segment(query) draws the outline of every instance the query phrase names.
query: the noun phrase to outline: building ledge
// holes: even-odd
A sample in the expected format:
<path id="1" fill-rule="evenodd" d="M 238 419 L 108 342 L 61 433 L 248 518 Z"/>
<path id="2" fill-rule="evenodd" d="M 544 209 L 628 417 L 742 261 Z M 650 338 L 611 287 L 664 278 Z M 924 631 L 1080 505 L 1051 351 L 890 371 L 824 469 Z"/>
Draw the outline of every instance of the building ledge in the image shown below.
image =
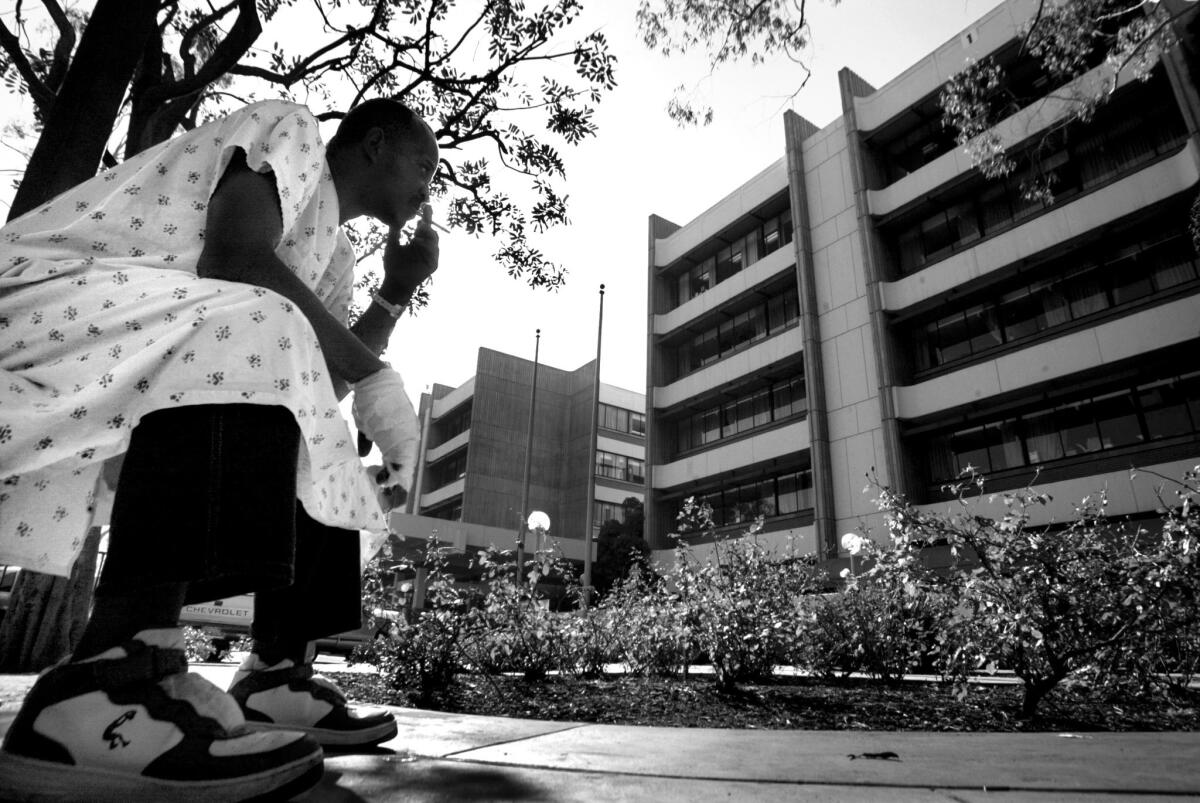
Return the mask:
<path id="1" fill-rule="evenodd" d="M 724 473 L 742 467 L 794 454 L 809 448 L 810 440 L 808 421 L 804 418 L 780 427 L 767 429 L 760 433 L 725 444 L 720 445 L 672 462 L 650 467 L 652 487 L 657 490 L 675 488 L 708 476 Z"/>
<path id="2" fill-rule="evenodd" d="M 432 414 L 434 419 L 438 419 L 450 412 L 468 399 L 472 397 L 474 393 L 475 378 L 473 375 L 468 381 L 441 398 L 434 401 Z"/>
<path id="3" fill-rule="evenodd" d="M 426 454 L 426 463 L 432 463 L 454 452 L 468 444 L 470 436 L 470 430 L 469 428 L 451 439 L 443 443 L 436 447 L 429 449 Z"/>
<path id="4" fill-rule="evenodd" d="M 940 88 L 955 74 L 965 68 L 969 60 L 978 60 L 997 50 L 1020 35 L 1021 27 L 1032 18 L 1039 5 L 1038 0 L 1017 0 L 1001 4 L 937 49 L 868 96 L 854 99 L 858 129 L 864 133 L 875 130 Z"/>
<path id="5" fill-rule="evenodd" d="M 918 419 L 1003 394 L 1059 379 L 1090 369 L 1115 363 L 1195 339 L 1199 333 L 1196 322 L 1200 320 L 1200 293 L 1142 310 L 1087 329 L 1077 331 L 912 385 L 895 387 L 893 391 L 897 416 L 902 419 Z"/>
<path id="6" fill-rule="evenodd" d="M 753 289 L 779 274 L 794 268 L 795 262 L 794 243 L 789 243 L 708 290 L 692 298 L 669 312 L 653 316 L 653 335 L 665 335 L 715 310 L 723 307 L 739 296 Z"/>
<path id="7" fill-rule="evenodd" d="M 1103 492 L 1108 501 L 1105 513 L 1110 517 L 1152 512 L 1163 506 L 1160 497 L 1164 483 L 1170 485 L 1170 479 L 1182 479 L 1185 472 L 1200 462 L 1200 450 L 1190 458 L 1140 466 L 1134 471 L 1128 467 L 1055 482 L 1035 483 L 1033 470 L 1029 469 L 1028 480 L 1039 493 L 1050 494 L 1047 504 L 1032 505 L 1028 509 L 1030 526 L 1068 522 L 1075 519 L 1075 506 L 1086 496 L 1096 497 Z M 1002 492 L 990 494 L 985 484 L 984 496 L 973 503 L 972 514 L 999 519 L 1006 513 Z M 963 515 L 963 507 L 956 501 L 942 501 L 918 505 L 921 510 Z"/>
<path id="8" fill-rule="evenodd" d="M 465 486 L 465 478 L 461 478 L 453 482 L 443 486 L 430 492 L 421 494 L 418 506 L 422 509 L 430 508 L 463 494 Z"/>
<path id="9" fill-rule="evenodd" d="M 1045 97 L 1038 100 L 1001 122 L 993 129 L 1005 147 L 1012 147 L 1046 129 L 1056 122 L 1066 117 L 1074 106 L 1072 99 L 1077 93 L 1089 94 L 1103 90 L 1112 79 L 1113 68 L 1105 62 Z M 870 213 L 880 217 L 888 215 L 932 193 L 940 187 L 973 170 L 974 166 L 964 148 L 958 147 L 882 189 L 867 191 Z M 1119 78 L 1119 87 L 1136 81 L 1132 70 L 1125 70 Z"/>
<path id="10" fill-rule="evenodd" d="M 723 231 L 788 188 L 788 167 L 786 157 L 781 157 L 732 193 L 666 238 L 654 240 L 654 267 L 666 267 Z"/>
<path id="11" fill-rule="evenodd" d="M 898 312 L 948 292 L 961 285 L 1019 262 L 1056 245 L 1113 222 L 1190 188 L 1200 181 L 1200 153 L 1194 140 L 1190 140 L 1179 152 L 1149 165 L 1143 169 L 1036 217 L 897 281 L 883 283 L 884 308 L 889 311 Z"/>
<path id="12" fill-rule="evenodd" d="M 764 369 L 802 351 L 803 337 L 800 326 L 791 327 L 748 348 L 731 355 L 665 386 L 652 388 L 650 396 L 650 408 L 659 410 L 673 407 L 708 391 Z"/>

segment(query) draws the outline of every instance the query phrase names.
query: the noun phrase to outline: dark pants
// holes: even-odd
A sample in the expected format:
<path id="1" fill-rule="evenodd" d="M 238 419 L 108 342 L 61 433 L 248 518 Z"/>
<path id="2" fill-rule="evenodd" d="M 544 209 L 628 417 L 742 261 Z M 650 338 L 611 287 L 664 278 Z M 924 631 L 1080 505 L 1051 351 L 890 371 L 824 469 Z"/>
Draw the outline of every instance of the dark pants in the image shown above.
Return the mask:
<path id="1" fill-rule="evenodd" d="M 112 514 L 108 553 L 96 595 L 127 594 L 155 584 L 187 583 L 186 604 L 253 592 L 255 597 L 254 637 L 265 640 L 308 641 L 361 626 L 361 585 L 358 533 L 326 526 L 311 519 L 297 501 L 295 479 L 300 436 L 292 415 L 283 407 L 237 404 L 196 406 L 157 411 L 144 417 L 135 429 L 121 471 Z"/>

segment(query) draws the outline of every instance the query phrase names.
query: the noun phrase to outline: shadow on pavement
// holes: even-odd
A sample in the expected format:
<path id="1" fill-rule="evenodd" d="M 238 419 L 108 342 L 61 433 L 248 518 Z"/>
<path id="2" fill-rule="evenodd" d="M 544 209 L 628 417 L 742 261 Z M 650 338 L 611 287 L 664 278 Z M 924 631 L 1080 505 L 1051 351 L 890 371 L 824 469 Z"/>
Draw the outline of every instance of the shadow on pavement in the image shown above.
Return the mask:
<path id="1" fill-rule="evenodd" d="M 307 803 L 362 803 L 385 800 L 508 801 L 549 801 L 554 799 L 548 790 L 521 778 L 519 772 L 510 769 L 416 761 L 397 764 L 390 762 L 367 766 L 358 766 L 347 772 L 328 767 L 321 782 L 298 800 Z"/>

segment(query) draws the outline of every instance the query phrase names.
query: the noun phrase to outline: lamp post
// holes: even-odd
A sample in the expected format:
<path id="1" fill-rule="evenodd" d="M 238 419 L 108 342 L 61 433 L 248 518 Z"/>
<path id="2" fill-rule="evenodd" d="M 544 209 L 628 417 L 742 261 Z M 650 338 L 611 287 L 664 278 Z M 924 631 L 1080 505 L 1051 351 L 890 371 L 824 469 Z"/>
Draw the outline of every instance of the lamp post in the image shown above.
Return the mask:
<path id="1" fill-rule="evenodd" d="M 590 605 L 592 586 L 592 563 L 593 529 L 595 514 L 595 485 L 596 455 L 598 440 L 601 350 L 605 285 L 599 284 L 599 308 L 597 330 L 597 340 L 592 405 L 589 459 L 586 503 L 588 512 L 585 518 L 584 547 L 584 562 L 582 586 L 581 610 L 587 610 Z"/>
<path id="2" fill-rule="evenodd" d="M 518 517 L 518 532 L 516 538 L 516 559 L 515 582 L 521 583 L 525 558 L 525 545 L 526 523 L 524 519 L 529 506 L 530 478 L 534 428 L 540 342 L 540 328 L 535 331 L 535 350 L 530 397 L 523 479 L 521 505 Z"/>

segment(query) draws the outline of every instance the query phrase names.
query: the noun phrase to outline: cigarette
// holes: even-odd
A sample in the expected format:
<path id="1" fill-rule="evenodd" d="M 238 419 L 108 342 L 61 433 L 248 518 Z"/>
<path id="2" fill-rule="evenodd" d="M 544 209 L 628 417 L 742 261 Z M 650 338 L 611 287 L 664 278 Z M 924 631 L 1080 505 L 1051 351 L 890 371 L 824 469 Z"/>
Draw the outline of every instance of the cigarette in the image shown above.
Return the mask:
<path id="1" fill-rule="evenodd" d="M 450 233 L 446 227 L 439 223 L 435 221 L 431 220 L 430 225 L 444 233 Z"/>

